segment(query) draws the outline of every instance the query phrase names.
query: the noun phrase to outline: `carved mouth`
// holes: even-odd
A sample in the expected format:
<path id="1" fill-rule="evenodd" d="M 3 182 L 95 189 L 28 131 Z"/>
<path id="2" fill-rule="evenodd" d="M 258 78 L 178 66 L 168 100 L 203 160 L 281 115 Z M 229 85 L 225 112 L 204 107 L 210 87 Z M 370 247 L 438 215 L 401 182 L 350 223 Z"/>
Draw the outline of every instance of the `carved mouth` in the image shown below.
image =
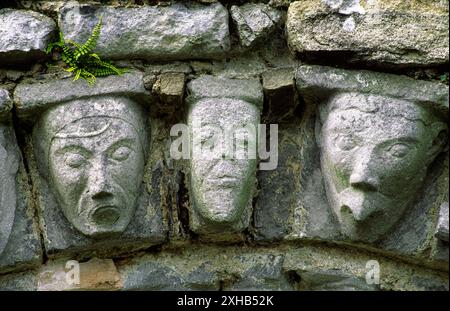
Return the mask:
<path id="1" fill-rule="evenodd" d="M 110 226 L 116 223 L 120 217 L 119 209 L 117 207 L 110 205 L 106 205 L 108 206 L 101 206 L 94 208 L 92 212 L 91 213 L 90 218 L 92 222 L 98 225 L 105 226 Z"/>
<path id="2" fill-rule="evenodd" d="M 223 177 L 219 178 L 216 178 L 208 179 L 208 183 L 209 183 L 216 186 L 235 186 L 239 183 L 239 179 L 232 177 Z"/>

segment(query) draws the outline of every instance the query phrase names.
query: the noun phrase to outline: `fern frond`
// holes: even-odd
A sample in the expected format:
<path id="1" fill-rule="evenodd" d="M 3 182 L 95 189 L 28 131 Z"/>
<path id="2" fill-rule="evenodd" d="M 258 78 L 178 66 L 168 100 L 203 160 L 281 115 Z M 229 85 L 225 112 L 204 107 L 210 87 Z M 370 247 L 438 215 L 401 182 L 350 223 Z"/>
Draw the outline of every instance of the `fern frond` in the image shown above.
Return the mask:
<path id="1" fill-rule="evenodd" d="M 85 43 L 78 48 L 74 51 L 74 55 L 75 59 L 79 59 L 80 57 L 85 55 L 89 53 L 95 48 L 101 32 L 102 18 L 104 17 L 100 16 L 99 21 L 94 28 L 91 35 L 90 36 Z"/>

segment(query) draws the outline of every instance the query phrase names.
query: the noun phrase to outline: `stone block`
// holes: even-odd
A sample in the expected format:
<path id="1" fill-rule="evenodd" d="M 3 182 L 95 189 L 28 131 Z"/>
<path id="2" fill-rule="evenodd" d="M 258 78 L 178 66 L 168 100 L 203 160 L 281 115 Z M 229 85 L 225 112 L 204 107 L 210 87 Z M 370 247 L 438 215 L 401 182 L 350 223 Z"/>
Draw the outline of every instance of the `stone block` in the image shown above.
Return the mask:
<path id="1" fill-rule="evenodd" d="M 100 55 L 106 58 L 121 59 L 140 58 L 148 60 L 169 60 L 197 58 L 214 58 L 223 57 L 230 48 L 230 44 L 228 24 L 228 13 L 224 6 L 219 3 L 209 5 L 176 3 L 168 6 L 146 6 L 134 8 L 118 8 L 86 4 L 81 5 L 69 3 L 61 9 L 58 16 L 60 27 L 67 39 L 83 42 L 88 38 L 92 29 L 98 21 L 99 16 L 103 16 L 103 26 L 96 50 Z"/>
<path id="2" fill-rule="evenodd" d="M 446 64 L 449 60 L 448 13 L 448 4 L 437 1 L 428 1 L 412 0 L 407 2 L 394 0 L 384 1 L 356 1 L 352 0 L 338 1 L 307 0 L 294 2 L 289 5 L 286 26 L 289 46 L 292 52 L 319 59 L 324 57 L 340 57 L 347 62 L 363 62 L 367 64 L 375 64 L 387 66 L 428 66 Z"/>

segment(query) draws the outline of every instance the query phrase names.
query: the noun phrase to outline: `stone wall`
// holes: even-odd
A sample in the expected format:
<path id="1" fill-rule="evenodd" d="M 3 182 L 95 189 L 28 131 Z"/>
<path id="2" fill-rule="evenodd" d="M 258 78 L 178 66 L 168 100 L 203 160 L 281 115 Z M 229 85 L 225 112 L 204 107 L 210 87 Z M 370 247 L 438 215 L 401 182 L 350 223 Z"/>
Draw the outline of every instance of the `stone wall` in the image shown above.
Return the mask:
<path id="1" fill-rule="evenodd" d="M 448 0 L 273 0 L 269 1 L 219 0 L 176 1 L 160 0 L 50 1 L 11 0 L 0 3 L 0 290 L 448 290 L 448 110 L 449 104 L 448 71 L 449 55 Z M 60 28 L 67 39 L 84 42 L 101 15 L 104 21 L 96 53 L 129 70 L 124 75 L 99 78 L 92 87 L 85 80 L 72 81 L 71 73 L 64 70 L 59 54 L 44 53 Z M 243 158 L 226 157 L 225 139 L 220 148 L 206 149 L 209 157 L 196 156 L 196 148 L 209 144 L 213 130 L 204 124 L 219 128 L 267 125 L 266 133 L 236 132 L 246 138 Z M 256 158 L 249 157 L 251 146 L 259 146 Z M 189 136 L 187 141 L 180 141 L 183 133 Z"/>

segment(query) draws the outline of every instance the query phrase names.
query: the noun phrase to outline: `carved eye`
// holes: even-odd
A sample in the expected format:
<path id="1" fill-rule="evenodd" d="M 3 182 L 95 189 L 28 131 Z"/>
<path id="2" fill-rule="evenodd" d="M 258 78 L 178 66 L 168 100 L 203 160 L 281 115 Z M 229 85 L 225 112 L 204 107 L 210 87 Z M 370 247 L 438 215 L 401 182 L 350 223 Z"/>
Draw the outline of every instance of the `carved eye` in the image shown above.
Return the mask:
<path id="1" fill-rule="evenodd" d="M 131 152 L 131 149 L 127 147 L 123 146 L 121 146 L 114 151 L 111 156 L 114 160 L 121 161 L 125 161 L 129 156 Z"/>
<path id="2" fill-rule="evenodd" d="M 398 143 L 389 147 L 388 151 L 387 149 L 389 155 L 390 155 L 397 158 L 402 158 L 406 156 L 409 152 L 410 151 L 410 147 L 407 145 L 403 143 Z"/>
<path id="3" fill-rule="evenodd" d="M 339 135 L 335 140 L 335 144 L 339 149 L 344 150 L 349 150 L 353 149 L 356 145 L 356 144 L 353 138 L 349 136 L 347 136 Z"/>
<path id="4" fill-rule="evenodd" d="M 76 153 L 67 153 L 65 159 L 65 163 L 70 167 L 74 168 L 78 168 L 84 164 L 85 164 L 86 160 L 86 159 L 83 155 Z"/>

